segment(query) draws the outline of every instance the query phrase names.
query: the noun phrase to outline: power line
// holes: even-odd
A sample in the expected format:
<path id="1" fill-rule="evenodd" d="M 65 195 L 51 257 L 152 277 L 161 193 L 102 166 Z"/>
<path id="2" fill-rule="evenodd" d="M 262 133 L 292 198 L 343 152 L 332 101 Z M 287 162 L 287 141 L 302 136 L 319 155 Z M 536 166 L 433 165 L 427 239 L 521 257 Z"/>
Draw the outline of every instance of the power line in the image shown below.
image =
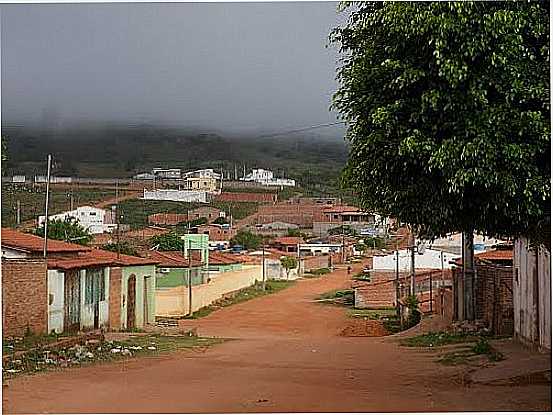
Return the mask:
<path id="1" fill-rule="evenodd" d="M 272 137 L 276 136 L 289 134 L 306 131 L 314 129 L 323 128 L 341 124 L 345 124 L 345 121 L 337 121 L 337 122 L 322 124 L 315 125 L 307 127 L 300 128 L 298 129 L 285 131 L 276 133 L 257 136 L 257 138 L 263 138 Z"/>

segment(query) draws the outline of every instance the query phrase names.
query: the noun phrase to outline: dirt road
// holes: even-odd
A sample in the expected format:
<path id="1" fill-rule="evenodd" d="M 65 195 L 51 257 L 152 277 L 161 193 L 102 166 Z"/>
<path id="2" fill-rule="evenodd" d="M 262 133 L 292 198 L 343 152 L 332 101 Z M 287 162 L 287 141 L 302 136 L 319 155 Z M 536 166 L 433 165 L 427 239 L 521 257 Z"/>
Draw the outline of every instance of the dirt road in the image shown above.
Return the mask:
<path id="1" fill-rule="evenodd" d="M 463 386 L 459 374 L 462 369 L 434 364 L 435 356 L 423 351 L 403 348 L 392 338 L 348 338 L 337 335 L 347 320 L 343 309 L 313 302 L 317 294 L 347 286 L 348 282 L 344 271 L 338 271 L 322 278 L 298 281 L 294 286 L 278 293 L 226 308 L 185 326 L 198 328 L 199 335 L 231 337 L 235 339 L 202 353 L 186 352 L 154 358 L 137 359 L 122 363 L 76 369 L 15 379 L 4 391 L 4 411 L 24 413 L 49 412 L 63 413 L 108 412 L 154 413 L 159 412 L 179 413 L 262 412 L 458 411 L 550 410 L 550 385 L 515 386 Z"/>

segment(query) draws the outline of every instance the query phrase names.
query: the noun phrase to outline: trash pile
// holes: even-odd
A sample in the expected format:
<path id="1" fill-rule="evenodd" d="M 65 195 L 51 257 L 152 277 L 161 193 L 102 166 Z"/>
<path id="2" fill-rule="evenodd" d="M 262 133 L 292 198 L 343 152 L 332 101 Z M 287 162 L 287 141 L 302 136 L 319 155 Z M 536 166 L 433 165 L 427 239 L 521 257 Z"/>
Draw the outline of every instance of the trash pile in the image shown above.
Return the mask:
<path id="1" fill-rule="evenodd" d="M 139 353 L 151 353 L 158 350 L 158 346 L 155 341 L 150 341 L 143 345 L 133 344 L 129 344 L 133 341 L 107 341 L 96 339 L 90 339 L 74 345 L 63 347 L 49 347 L 56 344 L 41 346 L 24 352 L 20 351 L 12 354 L 4 353 L 3 372 L 4 375 L 13 375 L 23 372 L 38 372 L 55 368 L 63 368 L 85 364 L 93 362 L 113 360 L 122 357 L 126 357 L 130 358 Z M 14 349 L 14 345 L 4 344 L 5 349 Z"/>

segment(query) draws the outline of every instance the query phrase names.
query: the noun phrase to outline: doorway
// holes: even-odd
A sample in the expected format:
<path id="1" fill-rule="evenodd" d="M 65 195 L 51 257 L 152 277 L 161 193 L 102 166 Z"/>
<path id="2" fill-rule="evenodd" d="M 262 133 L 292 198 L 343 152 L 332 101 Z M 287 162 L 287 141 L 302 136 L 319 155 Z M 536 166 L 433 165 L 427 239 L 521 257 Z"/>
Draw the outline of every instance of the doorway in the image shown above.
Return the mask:
<path id="1" fill-rule="evenodd" d="M 133 273 L 128 279 L 127 290 L 127 329 L 131 329 L 135 328 L 135 324 L 136 292 L 136 277 Z"/>
<path id="2" fill-rule="evenodd" d="M 76 270 L 72 270 L 65 273 L 64 301 L 64 312 L 65 316 L 64 323 L 64 331 L 72 332 L 76 332 L 80 330 L 80 306 L 81 302 L 80 277 L 80 272 Z"/>

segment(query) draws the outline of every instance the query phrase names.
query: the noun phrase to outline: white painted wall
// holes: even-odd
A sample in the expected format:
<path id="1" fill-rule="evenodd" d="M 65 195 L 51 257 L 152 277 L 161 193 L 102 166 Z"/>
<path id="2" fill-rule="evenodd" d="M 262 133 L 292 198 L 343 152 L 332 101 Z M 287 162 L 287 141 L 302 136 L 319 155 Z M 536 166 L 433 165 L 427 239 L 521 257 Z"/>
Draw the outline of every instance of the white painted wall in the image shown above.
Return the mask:
<path id="1" fill-rule="evenodd" d="M 146 200 L 167 200 L 171 201 L 192 202 L 207 203 L 207 192 L 203 191 L 191 191 L 185 190 L 165 189 L 161 189 L 150 191 L 144 188 L 143 198 Z"/>
<path id="2" fill-rule="evenodd" d="M 11 259 L 18 259 L 25 258 L 29 255 L 27 253 L 17 250 L 2 246 L 2 258 Z"/>
<path id="3" fill-rule="evenodd" d="M 422 255 L 415 253 L 415 269 L 441 269 L 442 265 L 441 256 L 441 251 L 429 249 L 426 249 Z M 396 254 L 395 250 L 392 254 L 381 256 L 377 256 L 373 257 L 373 270 L 392 271 L 396 271 Z M 411 264 L 411 254 L 409 250 L 403 249 L 405 250 L 399 250 L 399 268 L 400 272 L 406 272 L 410 270 Z M 443 261 L 444 269 L 451 269 L 452 267 L 450 261 L 460 257 L 458 255 L 445 252 L 443 254 Z"/>
<path id="4" fill-rule="evenodd" d="M 106 232 L 111 232 L 117 225 L 110 223 L 106 223 L 111 216 L 106 210 L 89 206 L 81 206 L 76 209 L 49 216 L 50 221 L 58 219 L 65 220 L 71 218 L 77 219 L 78 223 L 93 234 L 98 234 Z M 38 219 L 38 226 L 42 226 L 46 217 L 42 214 Z"/>
<path id="5" fill-rule="evenodd" d="M 48 277 L 47 275 L 48 283 L 48 333 L 52 333 L 52 331 L 59 333 L 63 332 L 64 324 L 64 273 L 56 270 L 48 270 Z"/>

